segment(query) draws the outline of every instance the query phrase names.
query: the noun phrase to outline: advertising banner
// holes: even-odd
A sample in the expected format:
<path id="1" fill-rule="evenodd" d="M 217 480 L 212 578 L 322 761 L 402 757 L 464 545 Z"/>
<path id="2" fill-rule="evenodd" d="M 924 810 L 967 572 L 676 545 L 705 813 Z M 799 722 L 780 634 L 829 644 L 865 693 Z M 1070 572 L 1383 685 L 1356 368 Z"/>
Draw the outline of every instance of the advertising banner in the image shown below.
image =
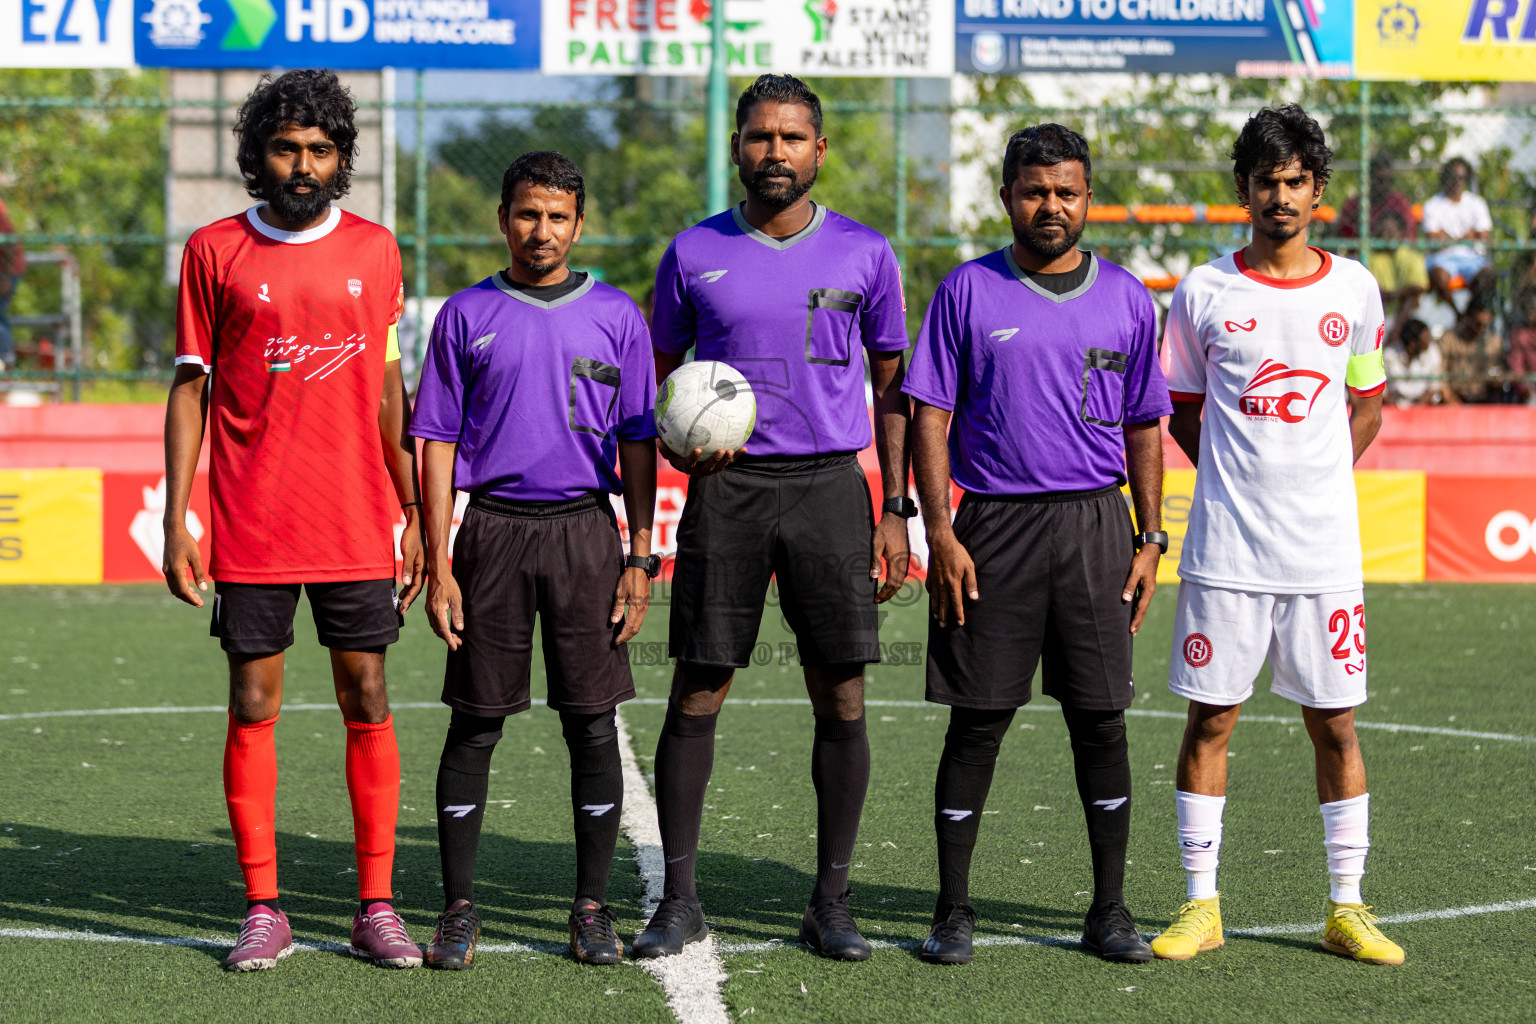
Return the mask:
<path id="1" fill-rule="evenodd" d="M 1427 578 L 1433 581 L 1536 582 L 1536 477 L 1507 478 L 1430 476 L 1427 491 Z"/>
<path id="2" fill-rule="evenodd" d="M 102 472 L 96 469 L 0 469 L 0 583 L 99 583 L 102 579 Z"/>
<path id="3" fill-rule="evenodd" d="M 0 0 L 0 67 L 29 68 L 125 68 L 134 65 L 133 38 L 134 0 Z"/>
<path id="4" fill-rule="evenodd" d="M 962 73 L 1085 72 L 1214 73 L 1244 77 L 1350 78 L 1355 24 L 1354 0 L 956 0 L 956 69 Z"/>
<path id="5" fill-rule="evenodd" d="M 724 0 L 728 69 L 732 75 L 749 76 L 770 72 L 812 76 L 896 77 L 950 76 L 954 69 L 954 9 L 950 0 Z M 547 74 L 662 75 L 705 75 L 710 65 L 713 4 L 708 0 L 543 0 L 542 69 Z"/>
<path id="6" fill-rule="evenodd" d="M 1519 81 L 1536 80 L 1536 0 L 1356 0 L 1356 74 L 1361 79 Z"/>
<path id="7" fill-rule="evenodd" d="M 335 69 L 423 68 L 538 69 L 540 0 L 134 0 L 134 51 L 139 65 L 155 67 L 213 68 L 324 67 Z"/>
<path id="8" fill-rule="evenodd" d="M 161 566 L 164 541 L 163 518 L 166 500 L 166 480 L 163 473 L 127 473 L 105 472 L 103 476 L 103 503 L 102 516 L 103 558 L 102 577 L 105 582 L 153 582 L 162 580 Z M 210 552 L 208 474 L 200 473 L 195 476 L 186 519 L 188 530 L 198 543 L 204 569 L 209 565 Z"/>

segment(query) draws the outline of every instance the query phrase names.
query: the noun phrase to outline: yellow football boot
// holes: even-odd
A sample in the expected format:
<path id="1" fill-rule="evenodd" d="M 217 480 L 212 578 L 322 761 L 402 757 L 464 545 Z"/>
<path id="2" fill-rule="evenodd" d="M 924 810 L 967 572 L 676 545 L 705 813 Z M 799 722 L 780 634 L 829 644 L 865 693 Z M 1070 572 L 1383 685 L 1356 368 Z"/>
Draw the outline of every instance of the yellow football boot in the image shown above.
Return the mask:
<path id="1" fill-rule="evenodd" d="M 1377 926 L 1377 917 L 1369 913 L 1370 907 L 1359 904 L 1337 903 L 1330 899 L 1327 905 L 1327 918 L 1322 946 L 1326 951 L 1364 963 L 1376 965 L 1399 965 L 1405 962 L 1405 954 L 1402 948 L 1385 937 Z"/>
<path id="2" fill-rule="evenodd" d="M 1170 927 L 1151 941 L 1151 946 L 1154 956 L 1162 959 L 1183 960 L 1193 958 L 1197 953 L 1221 947 L 1224 943 L 1218 897 L 1187 900 L 1173 916 Z"/>

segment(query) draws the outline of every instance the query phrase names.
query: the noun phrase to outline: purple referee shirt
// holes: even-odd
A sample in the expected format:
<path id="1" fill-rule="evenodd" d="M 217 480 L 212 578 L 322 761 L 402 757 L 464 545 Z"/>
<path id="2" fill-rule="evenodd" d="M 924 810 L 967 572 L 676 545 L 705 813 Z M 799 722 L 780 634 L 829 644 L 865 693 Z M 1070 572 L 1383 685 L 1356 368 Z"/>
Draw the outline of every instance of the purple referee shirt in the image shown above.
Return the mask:
<path id="1" fill-rule="evenodd" d="M 450 298 L 437 316 L 412 415 L 411 434 L 429 440 L 456 442 L 455 488 L 515 501 L 566 501 L 596 491 L 623 493 L 615 467 L 618 440 L 654 439 L 654 364 L 644 318 L 625 293 L 589 278 L 572 293 L 547 302 L 508 287 L 498 273 Z"/>
<path id="2" fill-rule="evenodd" d="M 986 496 L 1091 490 L 1126 483 L 1122 426 L 1156 420 L 1173 410 L 1158 358 L 1156 312 L 1144 285 L 1128 272 L 1093 255 L 1085 282 L 1061 296 L 1035 284 L 1013 259 L 1010 246 L 966 263 L 950 273 L 931 300 L 902 389 L 910 396 L 954 414 L 948 438 L 952 479 L 964 490 Z"/>
<path id="3" fill-rule="evenodd" d="M 746 449 L 753 455 L 803 455 L 863 450 L 872 440 L 866 401 L 863 350 L 898 353 L 908 347 L 900 273 L 884 235 L 816 204 L 811 222 L 796 235 L 777 240 L 750 226 L 738 208 L 716 215 L 677 235 L 658 266 L 651 337 L 657 350 L 677 355 L 694 347 L 696 359 L 724 361 L 742 373 L 755 390 L 758 419 Z"/>

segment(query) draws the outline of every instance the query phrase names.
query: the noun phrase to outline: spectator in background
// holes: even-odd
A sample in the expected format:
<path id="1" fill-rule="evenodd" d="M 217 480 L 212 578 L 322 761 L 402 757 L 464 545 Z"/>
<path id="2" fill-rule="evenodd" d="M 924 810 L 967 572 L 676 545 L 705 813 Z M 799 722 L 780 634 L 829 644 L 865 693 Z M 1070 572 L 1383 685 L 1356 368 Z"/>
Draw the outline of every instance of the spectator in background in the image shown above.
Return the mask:
<path id="1" fill-rule="evenodd" d="M 1507 356 L 1507 366 L 1512 377 L 1536 376 L 1536 286 L 1527 285 L 1520 291 L 1513 319 L 1515 324 L 1510 331 L 1509 348 Z M 1515 380 L 1511 382 L 1511 395 L 1516 401 L 1528 404 L 1536 404 L 1536 384 L 1527 381 Z"/>
<path id="2" fill-rule="evenodd" d="M 1466 308 L 1458 317 L 1455 327 L 1443 331 L 1437 340 L 1449 387 L 1463 403 L 1480 403 L 1490 401 L 1490 391 L 1503 369 L 1503 354 L 1502 339 L 1492 329 L 1492 312 L 1485 297 L 1475 293 L 1469 300 Z"/>
<path id="3" fill-rule="evenodd" d="M 1460 400 L 1445 382 L 1425 379 L 1443 374 L 1443 362 L 1439 348 L 1434 344 L 1429 328 L 1421 320 L 1411 318 L 1398 321 L 1384 352 L 1389 400 L 1397 407 L 1434 404 L 1459 404 Z"/>
<path id="4" fill-rule="evenodd" d="M 1400 320 L 1416 308 L 1420 297 L 1429 286 L 1425 259 L 1419 251 L 1403 242 L 1408 236 L 1409 224 L 1397 210 L 1388 210 L 1378 218 L 1372 209 L 1373 233 L 1379 238 L 1380 246 L 1371 250 L 1369 268 L 1380 288 L 1384 308 L 1390 317 Z"/>
<path id="5" fill-rule="evenodd" d="M 1445 163 L 1441 171 L 1442 191 L 1424 203 L 1422 226 L 1427 238 L 1460 243 L 1431 253 L 1426 260 L 1432 290 L 1445 304 L 1452 305 L 1451 284 L 1453 278 L 1460 277 L 1476 296 L 1486 293 L 1492 285 L 1492 275 L 1488 264 L 1486 245 L 1491 233 L 1492 223 L 1488 206 L 1484 199 L 1472 191 L 1472 167 L 1466 159 L 1455 157 Z"/>
<path id="6" fill-rule="evenodd" d="M 1386 217 L 1396 215 L 1403 225 L 1401 236 L 1412 242 L 1416 237 L 1417 231 L 1411 202 L 1406 195 L 1393 187 L 1393 169 L 1391 157 L 1379 151 L 1370 161 L 1369 179 L 1370 199 L 1370 232 L 1373 238 L 1383 235 L 1383 222 Z M 1360 196 L 1356 194 L 1345 200 L 1335 224 L 1335 231 L 1338 236 L 1353 239 L 1359 237 Z"/>
<path id="7" fill-rule="evenodd" d="M 25 268 L 25 254 L 23 246 L 18 242 L 0 244 L 0 371 L 15 367 L 14 339 L 9 318 L 9 308 L 21 275 Z M 4 202 L 0 199 L 0 234 L 12 234 L 16 230 L 8 214 Z"/>

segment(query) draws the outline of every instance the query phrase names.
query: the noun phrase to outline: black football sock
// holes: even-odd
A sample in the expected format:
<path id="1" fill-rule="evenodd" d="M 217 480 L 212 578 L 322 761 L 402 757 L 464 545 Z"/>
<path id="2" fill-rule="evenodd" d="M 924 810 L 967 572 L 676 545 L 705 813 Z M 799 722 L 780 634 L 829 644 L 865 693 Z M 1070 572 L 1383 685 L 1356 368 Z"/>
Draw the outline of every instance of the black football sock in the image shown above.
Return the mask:
<path id="1" fill-rule="evenodd" d="M 1071 738 L 1077 786 L 1085 814 L 1092 860 L 1095 905 L 1110 901 L 1123 901 L 1123 886 L 1130 822 L 1132 784 L 1123 711 L 1106 712 L 1062 707 Z"/>
<path id="2" fill-rule="evenodd" d="M 262 906 L 268 909 L 274 914 L 281 911 L 279 899 L 275 897 L 271 899 L 247 900 L 247 907 L 246 911 L 247 915 L 258 906 Z"/>
<path id="3" fill-rule="evenodd" d="M 436 815 L 446 908 L 461 898 L 473 902 L 473 885 L 475 866 L 488 789 L 488 778 L 494 749 L 502 734 L 504 716 L 474 716 L 455 709 L 452 714 L 436 780 Z"/>
<path id="4" fill-rule="evenodd" d="M 655 785 L 659 824 L 665 861 L 665 893 L 697 901 L 696 868 L 703 805 L 713 764 L 715 731 L 718 714 L 694 717 L 683 715 L 675 704 L 669 703 L 655 758 Z"/>
<path id="5" fill-rule="evenodd" d="M 1014 710 L 978 710 L 954 707 L 951 714 L 935 785 L 935 826 L 940 876 L 939 907 L 943 908 L 968 902 L 969 871 L 982 813 L 993 777 L 1000 746 L 1014 716 Z"/>
<path id="6" fill-rule="evenodd" d="M 612 709 L 596 714 L 560 713 L 562 729 L 571 759 L 571 791 L 576 851 L 576 899 L 588 898 L 604 904 L 607 884 L 617 844 L 623 801 L 623 777 L 615 714 Z"/>
<path id="7" fill-rule="evenodd" d="M 817 876 L 812 901 L 839 898 L 847 891 L 851 860 L 870 776 L 870 754 L 865 717 L 844 721 L 816 715 L 812 755 L 812 779 L 817 795 Z"/>

